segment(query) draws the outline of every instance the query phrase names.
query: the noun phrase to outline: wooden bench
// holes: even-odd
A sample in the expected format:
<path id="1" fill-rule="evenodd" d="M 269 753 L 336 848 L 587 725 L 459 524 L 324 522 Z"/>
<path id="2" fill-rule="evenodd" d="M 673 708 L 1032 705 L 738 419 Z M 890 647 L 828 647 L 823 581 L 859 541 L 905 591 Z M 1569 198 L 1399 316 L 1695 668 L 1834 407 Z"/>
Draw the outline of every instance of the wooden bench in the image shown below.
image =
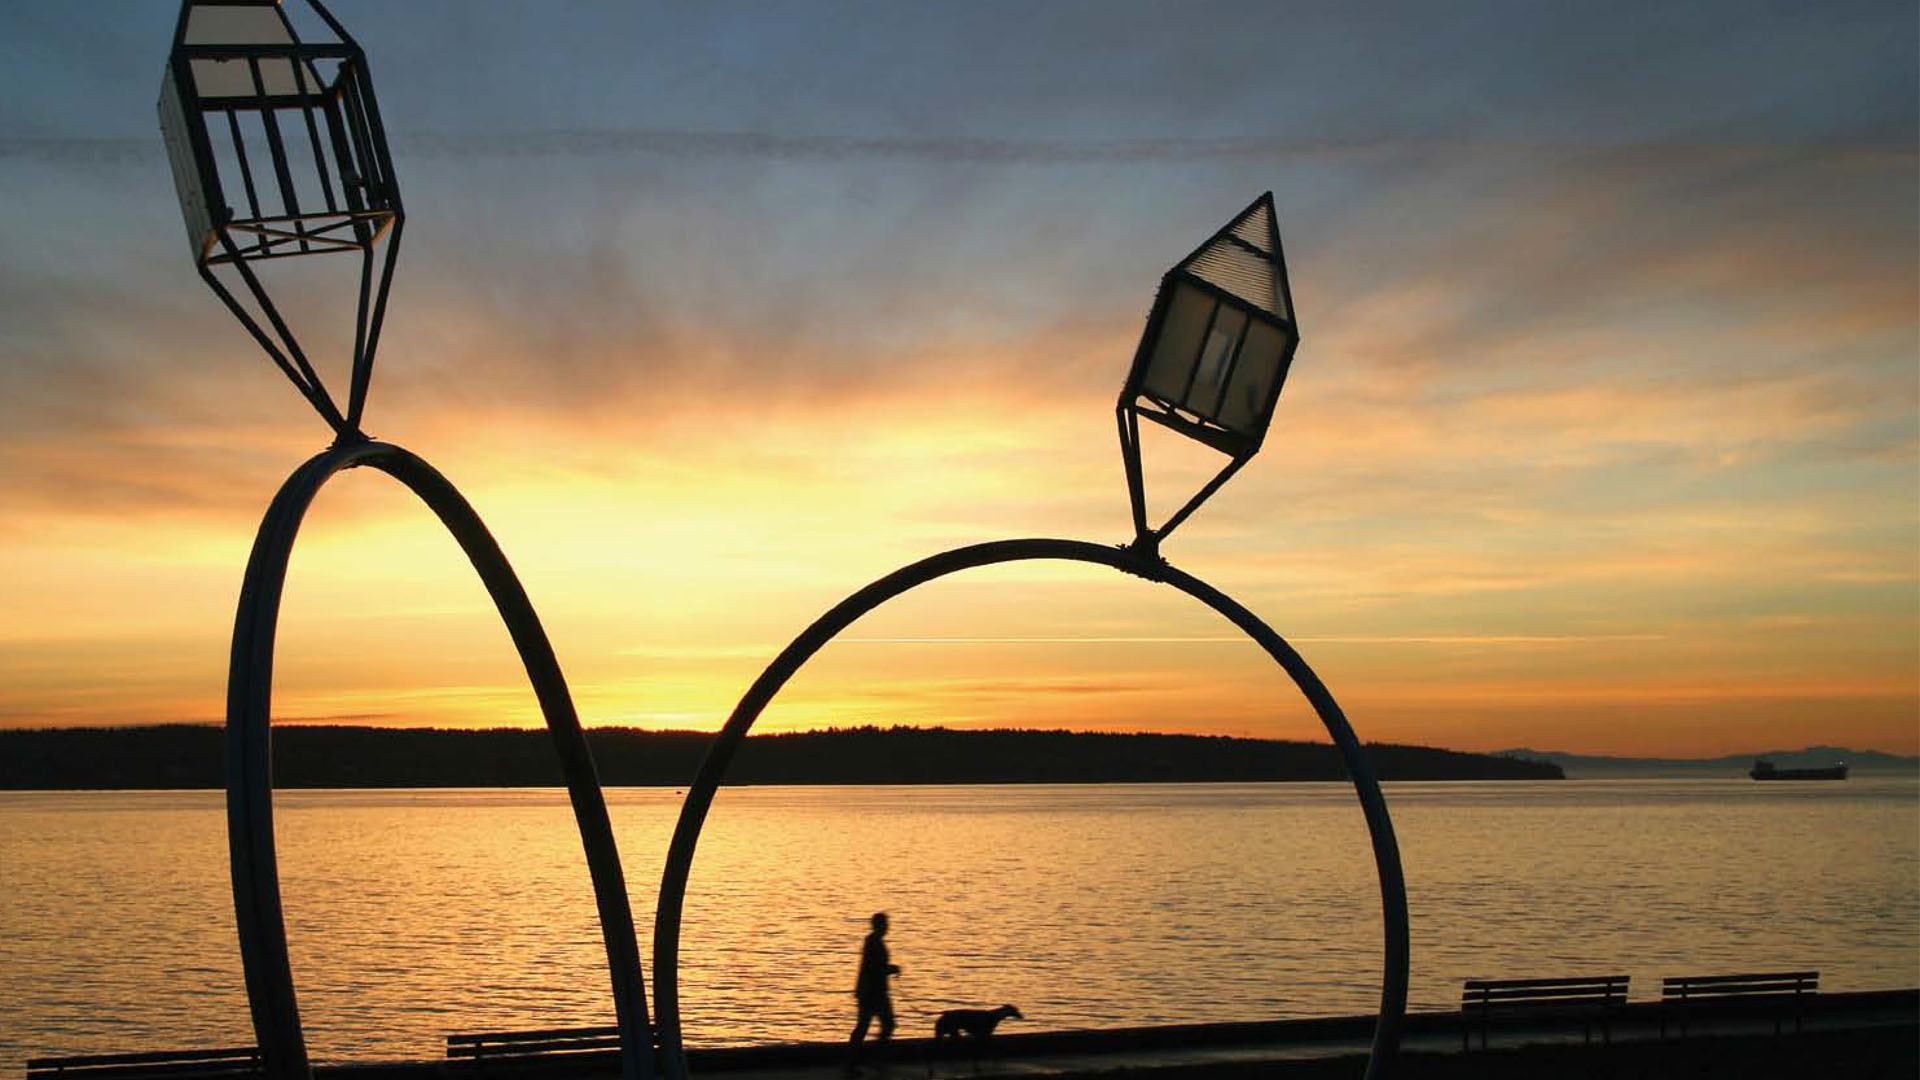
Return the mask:
<path id="1" fill-rule="evenodd" d="M 1662 985 L 1661 1037 L 1665 1038 L 1669 1019 L 1678 1017 L 1682 1036 L 1687 1035 L 1689 1016 L 1701 1011 L 1744 1012 L 1754 1006 L 1771 1012 L 1776 1036 L 1780 1033 L 1786 1013 L 1791 1012 L 1797 1032 L 1802 1030 L 1804 999 L 1818 992 L 1818 972 L 1786 972 L 1733 975 L 1666 977 Z"/>
<path id="2" fill-rule="evenodd" d="M 589 1055 L 617 1054 L 621 1046 L 619 1028 L 611 1026 L 454 1034 L 446 1035 L 446 1055 L 448 1059 L 480 1069 L 495 1065 L 517 1067 L 574 1063 Z"/>
<path id="3" fill-rule="evenodd" d="M 246 1047 L 36 1058 L 27 1060 L 27 1080 L 136 1080 L 159 1078 L 256 1077 L 262 1074 L 261 1055 L 256 1047 Z"/>
<path id="4" fill-rule="evenodd" d="M 1481 1048 L 1486 1049 L 1488 1029 L 1496 1014 L 1512 1014 L 1571 1017 L 1581 1020 L 1585 1040 L 1590 1043 L 1594 1024 L 1599 1023 L 1604 1041 L 1610 1043 L 1610 1022 L 1613 1014 L 1626 1002 L 1629 975 L 1615 975 L 1590 977 L 1509 979 L 1505 980 L 1468 979 L 1464 981 L 1461 1006 L 1463 1051 L 1470 1049 L 1470 1037 L 1474 1020 L 1478 1023 Z"/>

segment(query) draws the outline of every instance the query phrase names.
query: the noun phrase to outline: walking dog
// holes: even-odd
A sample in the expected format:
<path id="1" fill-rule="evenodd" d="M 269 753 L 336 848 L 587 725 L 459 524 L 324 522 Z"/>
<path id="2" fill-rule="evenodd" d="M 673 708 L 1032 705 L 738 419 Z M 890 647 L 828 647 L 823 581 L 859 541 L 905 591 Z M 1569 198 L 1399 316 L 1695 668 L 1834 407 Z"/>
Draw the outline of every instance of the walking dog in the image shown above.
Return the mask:
<path id="1" fill-rule="evenodd" d="M 981 1054 L 990 1046 L 992 1036 L 999 1023 L 1008 1018 L 1023 1019 L 1021 1011 L 1010 1003 L 995 1009 L 951 1009 L 943 1012 L 936 1018 L 934 1038 L 927 1061 L 927 1074 L 930 1080 L 933 1076 L 933 1057 L 939 1052 L 933 1048 L 941 1046 L 948 1039 L 958 1041 L 963 1033 L 969 1037 L 968 1042 L 971 1049 L 975 1073 L 979 1071 Z"/>
<path id="2" fill-rule="evenodd" d="M 935 1041 L 948 1038 L 958 1039 L 962 1033 L 969 1035 L 979 1044 L 990 1039 L 998 1025 L 1007 1018 L 1024 1019 L 1018 1008 L 1010 1004 L 1005 1004 L 996 1009 L 953 1009 L 944 1011 L 938 1016 L 935 1026 Z"/>

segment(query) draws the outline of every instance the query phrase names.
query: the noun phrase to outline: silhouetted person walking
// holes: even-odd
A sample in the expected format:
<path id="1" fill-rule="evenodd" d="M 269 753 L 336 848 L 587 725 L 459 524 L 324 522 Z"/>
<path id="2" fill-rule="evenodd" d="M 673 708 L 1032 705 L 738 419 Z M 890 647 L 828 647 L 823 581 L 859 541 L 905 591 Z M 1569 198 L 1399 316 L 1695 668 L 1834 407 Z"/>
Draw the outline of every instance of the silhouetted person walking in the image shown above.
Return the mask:
<path id="1" fill-rule="evenodd" d="M 872 931 L 864 938 L 859 969 L 854 990 L 858 1009 L 858 1018 L 851 1035 L 847 1068 L 850 1073 L 858 1069 L 863 1041 L 871 1021 L 878 1018 L 880 1025 L 877 1041 L 884 1046 L 890 1039 L 895 1027 L 895 1017 L 890 996 L 889 977 L 900 973 L 900 968 L 891 963 L 884 939 L 888 929 L 888 918 L 884 911 L 871 916 Z"/>

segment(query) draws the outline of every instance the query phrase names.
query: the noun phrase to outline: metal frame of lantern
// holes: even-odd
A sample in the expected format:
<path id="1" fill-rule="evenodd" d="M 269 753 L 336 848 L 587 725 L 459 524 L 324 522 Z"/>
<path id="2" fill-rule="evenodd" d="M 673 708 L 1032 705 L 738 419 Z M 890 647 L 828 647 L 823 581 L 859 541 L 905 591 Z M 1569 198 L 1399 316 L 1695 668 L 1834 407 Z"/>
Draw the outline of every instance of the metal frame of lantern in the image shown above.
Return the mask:
<path id="1" fill-rule="evenodd" d="M 1163 276 L 1132 364 L 1115 409 L 1137 543 L 1148 554 L 1254 456 L 1261 447 L 1299 339 L 1271 191 L 1263 194 Z M 1143 417 L 1229 456 L 1225 466 L 1157 529 L 1148 524 L 1139 427 Z"/>
<path id="2" fill-rule="evenodd" d="M 915 562 L 865 586 L 823 614 L 768 664 L 737 704 L 704 759 L 683 803 L 669 847 L 656 906 L 653 961 L 655 1018 L 662 1070 L 668 1080 L 687 1080 L 679 989 L 680 932 L 685 896 L 699 836 L 731 759 L 771 700 L 821 648 L 863 616 L 911 589 L 966 570 L 1017 562 L 1054 560 L 1103 566 L 1174 588 L 1222 615 L 1268 653 L 1309 701 L 1341 756 L 1366 820 L 1381 896 L 1384 953 L 1380 1003 L 1365 1076 L 1370 1080 L 1389 1077 L 1398 1051 L 1408 992 L 1410 933 L 1404 874 L 1388 807 L 1367 753 L 1331 693 L 1296 650 L 1250 610 L 1203 581 L 1171 565 L 1158 554 L 1158 543 L 1258 450 L 1296 346 L 1272 202 L 1268 192 L 1166 275 L 1120 400 L 1121 438 L 1137 532 L 1134 542 L 1117 548 L 1071 539 L 1013 539 L 958 548 Z M 1239 364 L 1255 356 L 1244 351 L 1250 330 L 1240 328 L 1219 376 L 1222 386 L 1253 390 L 1243 408 L 1224 410 L 1225 388 L 1198 410 L 1147 384 L 1157 345 L 1166 341 L 1168 312 L 1177 288 L 1190 284 L 1217 301 L 1204 329 L 1211 332 L 1221 305 L 1259 302 L 1259 280 L 1234 275 L 1232 259 L 1252 253 L 1273 274 L 1272 317 L 1267 324 L 1286 336 L 1272 348 L 1273 369 L 1262 380 L 1231 381 Z M 1144 415 L 1231 455 L 1228 466 L 1157 531 L 1145 523 L 1136 415 Z M 1243 234 L 1263 224 L 1268 242 L 1262 251 L 1257 231 L 1250 243 Z M 1225 268 L 1208 256 L 1227 243 Z M 1198 375 L 1188 372 L 1181 397 L 1189 396 Z"/>
<path id="3" fill-rule="evenodd" d="M 338 42 L 304 42 L 277 0 L 183 0 L 160 97 L 160 118 L 198 272 L 336 434 L 334 444 L 295 470 L 275 497 L 256 535 L 237 609 L 228 677 L 226 774 L 229 847 L 237 931 L 251 1016 L 266 1074 L 275 1080 L 310 1080 L 311 1072 L 289 959 L 273 825 L 271 694 L 277 621 L 291 552 L 306 511 L 322 485 L 343 470 L 364 466 L 384 471 L 411 489 L 448 528 L 489 591 L 526 669 L 561 764 L 599 913 L 625 1080 L 651 1080 L 652 1035 L 625 877 L 593 758 L 555 655 L 524 589 L 485 525 L 453 485 L 423 460 L 398 446 L 370 440 L 359 430 L 404 216 L 363 52 L 319 0 L 305 0 Z M 348 406 L 341 412 L 251 265 L 261 260 L 356 251 L 362 255 Z M 268 327 L 215 274 L 216 266 L 235 271 Z M 376 265 L 375 249 L 385 236 L 385 258 Z M 338 65 L 324 78 L 321 63 Z"/>
<path id="4" fill-rule="evenodd" d="M 341 438 L 358 436 L 404 220 L 404 211 L 363 50 L 319 0 L 306 0 L 338 41 L 305 42 L 277 0 L 187 1 L 182 5 L 160 102 L 161 125 L 200 275 L 273 361 Z M 360 252 L 361 272 L 347 408 L 342 413 L 251 264 L 259 261 L 310 254 Z M 258 310 L 258 318 L 214 271 L 231 266 Z M 376 250 L 385 239 L 385 257 L 376 265 Z M 330 78 L 321 65 L 336 65 Z"/>

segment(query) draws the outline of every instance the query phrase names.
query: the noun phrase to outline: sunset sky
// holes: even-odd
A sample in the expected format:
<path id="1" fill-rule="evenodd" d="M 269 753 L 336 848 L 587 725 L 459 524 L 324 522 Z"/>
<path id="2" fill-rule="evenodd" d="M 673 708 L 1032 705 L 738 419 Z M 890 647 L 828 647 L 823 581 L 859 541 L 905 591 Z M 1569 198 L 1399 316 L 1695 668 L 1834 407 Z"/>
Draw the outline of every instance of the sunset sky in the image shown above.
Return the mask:
<path id="1" fill-rule="evenodd" d="M 539 609 L 588 724 L 713 729 L 777 649 L 844 594 L 904 563 L 955 545 L 1018 536 L 1130 539 L 1112 407 L 1161 272 L 1262 191 L 1273 190 L 1304 338 L 1263 452 L 1165 546 L 1170 560 L 1239 598 L 1300 648 L 1368 740 L 1683 757 L 1824 744 L 1920 751 L 1920 88 L 1913 3 L 1343 4 L 1058 2 L 666 4 L 339 0 L 331 6 L 368 51 L 409 217 L 366 429 L 420 453 L 460 486 L 495 532 Z M 0 726 L 219 721 L 235 600 L 254 531 L 278 484 L 330 435 L 195 275 L 154 117 L 171 2 L 7 3 L 0 22 Z M 1296 692 L 1232 627 L 1172 591 L 1096 568 L 1035 564 L 947 579 L 860 622 L 793 683 L 763 727 L 902 722 L 1324 737 Z M 278 646 L 276 721 L 456 726 L 537 725 L 533 697 L 483 589 L 429 513 L 384 475 L 340 476 L 318 499 L 296 550 Z M 352 264 L 312 258 L 283 277 L 324 297 L 293 306 L 338 363 Z M 1198 484 L 1207 453 L 1154 442 L 1149 463 L 1161 512 Z"/>

